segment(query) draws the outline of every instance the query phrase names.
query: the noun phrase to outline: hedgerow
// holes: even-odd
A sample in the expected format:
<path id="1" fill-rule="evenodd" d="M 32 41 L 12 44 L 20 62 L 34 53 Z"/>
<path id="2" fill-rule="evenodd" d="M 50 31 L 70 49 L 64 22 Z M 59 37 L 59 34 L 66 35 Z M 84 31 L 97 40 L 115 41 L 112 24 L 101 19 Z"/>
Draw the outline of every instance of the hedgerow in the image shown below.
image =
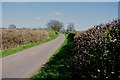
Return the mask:
<path id="1" fill-rule="evenodd" d="M 120 79 L 120 20 L 115 20 L 111 22 L 106 24 L 102 24 L 98 25 L 93 28 L 81 33 L 79 36 L 74 39 L 72 47 L 72 52 L 70 60 L 72 64 L 71 65 L 71 70 L 73 73 L 72 77 L 76 80 L 78 79 L 83 80 L 97 79 L 102 80 L 107 79 L 112 80 L 116 80 Z"/>
<path id="2" fill-rule="evenodd" d="M 44 30 L 40 30 L 28 29 L 2 29 L 2 42 L 0 39 L 0 43 L 2 46 L 1 50 L 2 49 L 3 50 L 11 48 L 14 48 L 22 45 L 29 44 L 36 42 L 38 42 L 42 40 L 47 39 L 49 38 L 49 34 L 48 31 Z"/>

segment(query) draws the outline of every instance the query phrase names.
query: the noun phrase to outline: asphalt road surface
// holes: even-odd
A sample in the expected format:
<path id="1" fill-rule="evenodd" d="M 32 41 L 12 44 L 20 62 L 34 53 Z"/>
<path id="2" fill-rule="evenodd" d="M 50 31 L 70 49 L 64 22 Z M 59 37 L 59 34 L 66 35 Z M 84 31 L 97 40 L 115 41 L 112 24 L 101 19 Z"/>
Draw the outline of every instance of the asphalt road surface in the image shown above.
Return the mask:
<path id="1" fill-rule="evenodd" d="M 40 67 L 42 67 L 42 65 L 46 63 L 48 60 L 60 46 L 64 41 L 65 40 L 65 36 L 62 34 L 60 34 L 57 38 L 49 42 L 45 43 L 42 44 L 29 49 L 27 49 L 25 50 L 12 55 L 5 57 L 2 58 L 2 78 L 29 78 L 35 74 L 39 69 L 40 71 Z"/>

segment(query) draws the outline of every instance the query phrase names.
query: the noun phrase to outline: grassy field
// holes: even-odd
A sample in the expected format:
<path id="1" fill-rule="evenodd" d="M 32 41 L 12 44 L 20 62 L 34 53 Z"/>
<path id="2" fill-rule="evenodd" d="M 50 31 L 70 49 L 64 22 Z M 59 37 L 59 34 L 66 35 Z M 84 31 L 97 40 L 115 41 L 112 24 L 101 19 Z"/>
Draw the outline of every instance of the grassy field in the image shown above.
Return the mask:
<path id="1" fill-rule="evenodd" d="M 49 60 L 41 69 L 37 74 L 32 77 L 33 80 L 37 80 L 39 77 L 39 80 L 43 79 L 46 80 L 50 80 L 48 79 L 52 80 L 50 79 L 61 80 L 67 80 L 72 77 L 70 76 L 72 72 L 69 72 L 72 70 L 68 67 L 70 66 L 70 62 L 69 59 L 71 55 L 71 51 L 70 49 L 73 39 L 74 34 L 72 35 L 66 35 L 66 39 L 62 45 L 61 46 Z"/>
<path id="2" fill-rule="evenodd" d="M 47 42 L 54 39 L 58 37 L 58 34 L 55 34 L 54 31 L 48 31 L 49 35 L 48 39 L 44 39 L 37 42 L 30 43 L 23 45 L 18 46 L 20 47 L 11 48 L 4 50 L 1 52 L 0 53 L 1 58 L 2 57 L 7 56 L 13 54 L 17 52 L 19 52 L 32 47 L 35 46 L 36 46 L 43 43 Z"/>

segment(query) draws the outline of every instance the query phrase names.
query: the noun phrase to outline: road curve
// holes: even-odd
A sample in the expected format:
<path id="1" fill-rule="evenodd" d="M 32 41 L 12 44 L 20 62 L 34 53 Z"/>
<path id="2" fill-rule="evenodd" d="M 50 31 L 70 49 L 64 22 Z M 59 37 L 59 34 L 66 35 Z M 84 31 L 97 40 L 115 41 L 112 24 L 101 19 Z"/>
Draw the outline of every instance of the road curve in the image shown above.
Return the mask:
<path id="1" fill-rule="evenodd" d="M 33 74 L 34 76 L 35 72 L 39 70 L 41 66 L 47 62 L 47 61 L 54 53 L 60 46 L 64 41 L 65 40 L 65 36 L 62 34 L 60 34 L 57 38 L 49 42 L 39 45 L 29 49 L 25 50 L 21 52 L 19 52 L 15 54 L 5 57 L 2 58 L 2 78 L 30 78 Z"/>

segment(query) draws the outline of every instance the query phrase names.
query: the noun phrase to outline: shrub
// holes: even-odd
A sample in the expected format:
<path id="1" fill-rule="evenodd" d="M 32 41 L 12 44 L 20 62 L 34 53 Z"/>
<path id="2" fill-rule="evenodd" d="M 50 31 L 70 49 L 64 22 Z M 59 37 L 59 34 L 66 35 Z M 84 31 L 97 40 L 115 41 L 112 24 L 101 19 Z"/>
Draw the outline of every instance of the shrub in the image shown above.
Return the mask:
<path id="1" fill-rule="evenodd" d="M 102 80 L 103 79 L 117 80 L 120 79 L 120 48 L 120 20 L 115 20 L 110 23 L 99 25 L 82 33 L 77 37 L 75 38 L 72 50 L 73 52 L 72 51 L 71 61 L 72 65 L 71 65 L 73 72 L 75 76 L 72 76 L 76 79 L 80 79 L 84 80 L 93 79 L 93 78 Z"/>

